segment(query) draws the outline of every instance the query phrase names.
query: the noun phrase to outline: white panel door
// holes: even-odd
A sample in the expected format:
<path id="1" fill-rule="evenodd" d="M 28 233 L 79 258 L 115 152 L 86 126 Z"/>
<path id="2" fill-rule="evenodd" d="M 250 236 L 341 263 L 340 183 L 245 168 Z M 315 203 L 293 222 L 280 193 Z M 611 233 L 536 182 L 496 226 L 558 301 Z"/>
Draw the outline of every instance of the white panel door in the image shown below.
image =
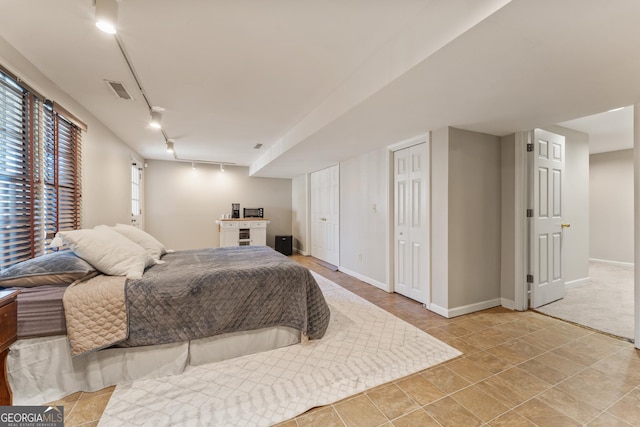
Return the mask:
<path id="1" fill-rule="evenodd" d="M 311 174 L 311 254 L 315 257 L 334 265 L 339 266 L 339 165 L 334 166 L 318 171 Z"/>
<path id="2" fill-rule="evenodd" d="M 324 175 L 319 171 L 311 174 L 311 181 L 310 185 L 311 197 L 311 204 L 310 208 L 311 214 L 311 255 L 322 260 L 326 257 L 324 250 L 326 245 L 325 241 L 326 237 L 325 228 L 326 223 L 322 219 L 323 217 L 324 207 L 322 203 L 324 199 L 321 194 L 323 188 L 321 184 Z"/>
<path id="3" fill-rule="evenodd" d="M 410 217 L 411 211 L 409 191 L 410 187 L 409 152 L 409 147 L 401 150 L 394 152 L 394 181 L 395 195 L 394 210 L 395 224 L 394 237 L 395 245 L 394 249 L 395 253 L 395 280 L 394 291 L 403 295 L 409 297 L 411 286 L 411 274 L 410 225 Z"/>
<path id="4" fill-rule="evenodd" d="M 428 218 L 429 204 L 428 189 L 429 185 L 428 174 L 429 155 L 427 143 L 423 143 L 394 152 L 394 216 L 395 220 L 394 233 L 395 264 L 394 283 L 394 291 L 428 305 L 429 291 L 429 223 Z"/>
<path id="5" fill-rule="evenodd" d="M 563 272 L 563 229 L 568 224 L 563 224 L 564 204 L 565 137 L 536 128 L 534 135 L 532 158 L 533 192 L 533 219 L 531 223 L 530 253 L 532 277 L 531 290 L 531 307 L 536 308 L 564 297 L 565 291 Z"/>

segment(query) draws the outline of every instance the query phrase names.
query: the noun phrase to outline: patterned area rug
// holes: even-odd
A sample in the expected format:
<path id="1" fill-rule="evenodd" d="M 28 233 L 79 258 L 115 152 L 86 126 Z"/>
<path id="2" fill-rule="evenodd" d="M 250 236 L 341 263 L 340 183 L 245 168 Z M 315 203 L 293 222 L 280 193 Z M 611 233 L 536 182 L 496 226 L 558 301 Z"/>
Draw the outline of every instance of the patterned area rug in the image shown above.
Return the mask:
<path id="1" fill-rule="evenodd" d="M 243 357 L 188 368 L 182 375 L 136 381 L 130 384 L 117 386 L 100 421 L 99 426 L 146 425 L 160 426 L 231 425 L 253 426 L 269 425 L 290 419 L 316 406 L 326 405 L 376 386 L 411 374 L 462 354 L 453 348 L 330 281 L 314 273 L 331 309 L 331 321 L 326 334 L 322 339 Z"/>

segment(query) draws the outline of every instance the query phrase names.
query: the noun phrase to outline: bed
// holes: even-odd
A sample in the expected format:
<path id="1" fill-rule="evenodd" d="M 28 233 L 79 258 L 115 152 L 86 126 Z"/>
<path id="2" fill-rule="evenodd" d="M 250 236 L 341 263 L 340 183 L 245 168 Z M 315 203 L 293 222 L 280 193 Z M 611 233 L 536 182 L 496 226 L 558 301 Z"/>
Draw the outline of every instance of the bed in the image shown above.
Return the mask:
<path id="1" fill-rule="evenodd" d="M 322 338 L 328 324 L 330 313 L 319 288 L 309 270 L 268 247 L 213 248 L 169 253 L 161 250 L 151 262 L 144 261 L 142 271 L 117 275 L 103 273 L 107 269 L 67 238 L 63 243 L 72 250 L 63 255 L 74 265 L 64 271 L 73 275 L 65 279 L 68 284 L 52 283 L 23 287 L 18 304 L 19 340 L 12 345 L 7 361 L 9 378 L 14 394 L 14 405 L 44 404 L 78 391 L 93 391 L 132 380 L 180 373 L 190 365 L 206 363 L 298 343 L 302 340 Z M 49 321 L 32 321 L 44 307 L 49 307 Z M 24 277 L 19 282 L 3 281 L 3 271 L 0 275 L 0 286 L 24 284 Z M 113 333 L 113 324 L 122 323 L 124 327 Z M 49 326 L 37 331 L 34 325 L 38 322 Z M 60 316 L 61 300 L 64 306 L 64 322 Z M 69 295 L 81 295 L 73 302 L 68 301 Z M 111 303 L 117 309 L 107 308 Z"/>

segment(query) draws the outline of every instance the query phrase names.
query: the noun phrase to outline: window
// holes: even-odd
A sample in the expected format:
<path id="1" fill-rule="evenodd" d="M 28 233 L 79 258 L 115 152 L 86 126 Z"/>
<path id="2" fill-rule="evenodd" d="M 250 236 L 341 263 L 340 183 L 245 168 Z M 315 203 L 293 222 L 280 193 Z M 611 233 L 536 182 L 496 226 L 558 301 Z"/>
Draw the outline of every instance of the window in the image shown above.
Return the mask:
<path id="1" fill-rule="evenodd" d="M 58 105 L 46 100 L 39 94 L 0 69 L 0 268 L 46 253 L 48 243 L 58 230 L 80 228 L 81 199 L 81 132 L 85 127 Z"/>
<path id="2" fill-rule="evenodd" d="M 132 217 L 141 216 L 140 190 L 141 176 L 141 171 L 136 163 L 133 163 L 131 167 L 131 213 Z"/>

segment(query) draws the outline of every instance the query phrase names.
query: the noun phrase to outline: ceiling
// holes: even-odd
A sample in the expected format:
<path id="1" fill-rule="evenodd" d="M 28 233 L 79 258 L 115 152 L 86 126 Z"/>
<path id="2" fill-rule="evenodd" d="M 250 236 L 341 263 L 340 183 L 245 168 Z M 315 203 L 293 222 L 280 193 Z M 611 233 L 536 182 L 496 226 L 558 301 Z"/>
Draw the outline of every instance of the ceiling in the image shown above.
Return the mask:
<path id="1" fill-rule="evenodd" d="M 633 130 L 634 132 L 633 106 L 628 106 L 568 121 L 559 123 L 559 125 L 589 134 L 589 153 L 593 154 L 634 148 L 633 147 L 634 143 Z"/>
<path id="2" fill-rule="evenodd" d="M 117 33 L 151 104 L 163 108 L 163 130 L 174 141 L 178 158 L 249 166 L 251 175 L 291 178 L 440 127 L 450 126 L 498 135 L 571 120 L 640 101 L 640 1 L 618 0 L 602 7 L 602 0 L 329 0 L 321 2 L 233 0 L 120 0 Z M 148 127 L 149 111 L 113 36 L 102 33 L 94 27 L 94 7 L 91 0 L 1 0 L 0 36 L 144 158 L 170 160 L 161 132 Z M 103 80 L 121 81 L 133 95 L 134 101 L 117 100 Z"/>

